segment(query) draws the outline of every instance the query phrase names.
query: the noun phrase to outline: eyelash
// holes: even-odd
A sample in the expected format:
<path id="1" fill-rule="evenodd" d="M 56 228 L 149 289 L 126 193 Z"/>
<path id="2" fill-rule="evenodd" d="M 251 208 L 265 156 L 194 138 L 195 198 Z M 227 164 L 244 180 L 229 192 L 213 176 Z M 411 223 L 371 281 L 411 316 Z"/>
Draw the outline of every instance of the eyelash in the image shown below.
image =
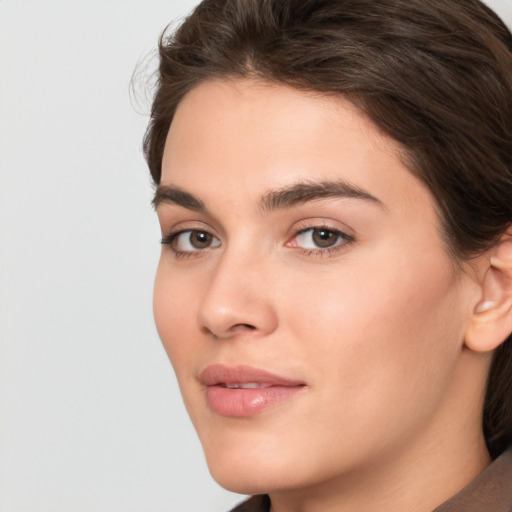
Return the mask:
<path id="1" fill-rule="evenodd" d="M 208 231 L 201 229 L 185 229 L 187 230 L 182 230 L 163 236 L 161 240 L 161 244 L 170 246 L 171 250 L 173 251 L 176 258 L 183 258 L 196 257 L 203 253 L 211 247 L 207 247 L 203 249 L 191 250 L 185 250 L 185 251 L 176 249 L 173 245 L 181 235 L 188 233 L 191 235 L 194 233 L 203 233 L 213 238 L 219 240 L 213 235 Z M 212 247 L 217 247 L 220 243 Z"/>
<path id="2" fill-rule="evenodd" d="M 311 231 L 313 237 L 313 233 L 322 231 L 327 232 L 336 237 L 335 245 L 323 248 L 318 247 L 316 248 L 305 248 L 296 246 L 296 248 L 302 250 L 303 255 L 308 256 L 325 257 L 329 257 L 333 256 L 355 241 L 354 237 L 340 230 L 327 225 L 317 225 L 313 226 L 310 226 L 300 229 L 293 234 L 290 240 L 295 240 L 300 236 Z"/>
<path id="3" fill-rule="evenodd" d="M 336 238 L 335 245 L 323 248 L 304 248 L 296 246 L 287 246 L 302 250 L 303 255 L 307 256 L 328 257 L 333 256 L 345 247 L 355 241 L 354 237 L 338 229 L 323 225 L 317 225 L 315 226 L 310 226 L 297 230 L 289 240 L 294 240 L 308 232 L 318 232 L 323 231 L 327 232 Z M 213 246 L 209 246 L 202 249 L 192 250 L 178 250 L 173 245 L 181 235 L 197 233 L 203 233 L 217 240 L 219 239 L 207 231 L 199 229 L 187 229 L 168 234 L 162 237 L 161 244 L 170 246 L 176 258 L 181 258 L 198 257 L 208 250 L 214 249 L 221 244 L 220 239 L 218 244 Z"/>

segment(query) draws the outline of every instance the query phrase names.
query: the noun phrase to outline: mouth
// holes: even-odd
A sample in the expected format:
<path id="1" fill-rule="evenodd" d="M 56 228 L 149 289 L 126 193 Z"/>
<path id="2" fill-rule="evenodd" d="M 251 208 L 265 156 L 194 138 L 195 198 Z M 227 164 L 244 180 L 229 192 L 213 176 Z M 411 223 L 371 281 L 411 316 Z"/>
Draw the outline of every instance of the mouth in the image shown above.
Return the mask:
<path id="1" fill-rule="evenodd" d="M 265 384 L 253 382 L 247 382 L 245 383 L 220 383 L 219 385 L 226 388 L 231 389 L 260 389 L 267 388 L 273 386 L 270 384 Z"/>
<path id="2" fill-rule="evenodd" d="M 248 366 L 240 366 L 232 367 L 216 364 L 207 367 L 200 374 L 199 379 L 206 391 L 206 401 L 209 408 L 214 412 L 222 416 L 239 417 L 253 416 L 262 412 L 268 408 L 281 402 L 290 400 L 306 388 L 306 383 L 271 373 L 264 370 Z"/>

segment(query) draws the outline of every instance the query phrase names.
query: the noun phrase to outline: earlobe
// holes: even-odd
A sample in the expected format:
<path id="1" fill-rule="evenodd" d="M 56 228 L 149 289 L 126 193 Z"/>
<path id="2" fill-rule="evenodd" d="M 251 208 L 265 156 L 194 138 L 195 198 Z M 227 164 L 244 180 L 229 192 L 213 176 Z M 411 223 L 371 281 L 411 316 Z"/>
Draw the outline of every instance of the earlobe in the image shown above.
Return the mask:
<path id="1" fill-rule="evenodd" d="M 490 249 L 486 259 L 487 267 L 481 287 L 482 291 L 480 299 L 474 308 L 465 337 L 465 345 L 473 351 L 482 352 L 492 351 L 505 341 L 512 332 L 512 229 L 509 229 L 502 237 L 497 245 Z"/>

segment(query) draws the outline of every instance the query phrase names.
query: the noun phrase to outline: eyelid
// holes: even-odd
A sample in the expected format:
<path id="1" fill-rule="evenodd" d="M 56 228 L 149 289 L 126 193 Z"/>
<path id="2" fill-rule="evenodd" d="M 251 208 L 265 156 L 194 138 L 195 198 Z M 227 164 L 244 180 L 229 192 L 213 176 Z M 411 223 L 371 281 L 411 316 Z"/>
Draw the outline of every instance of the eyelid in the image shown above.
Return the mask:
<path id="1" fill-rule="evenodd" d="M 340 233 L 345 237 L 355 239 L 355 231 L 347 225 L 336 220 L 328 218 L 316 217 L 303 219 L 293 224 L 289 231 L 288 239 L 300 233 L 312 229 L 323 229 Z"/>
<path id="2" fill-rule="evenodd" d="M 170 238 L 172 236 L 185 231 L 202 231 L 207 232 L 220 239 L 221 238 L 216 229 L 211 224 L 196 220 L 178 220 L 169 218 L 165 219 L 163 217 L 160 221 L 160 226 L 162 235 L 162 239 Z"/>
<path id="3" fill-rule="evenodd" d="M 307 256 L 333 256 L 337 253 L 343 250 L 349 245 L 355 242 L 355 236 L 352 229 L 347 226 L 341 227 L 339 222 L 327 219 L 317 218 L 312 219 L 304 219 L 294 225 L 291 233 L 288 237 L 285 245 L 293 249 L 300 250 Z M 296 239 L 301 235 L 310 231 L 316 230 L 325 230 L 337 234 L 340 238 L 334 246 L 324 247 L 308 248 L 297 245 L 292 245 L 292 241 Z"/>
<path id="4" fill-rule="evenodd" d="M 171 228 L 167 230 L 162 229 L 163 233 L 162 232 L 161 244 L 169 247 L 176 257 L 182 257 L 199 256 L 207 251 L 214 249 L 222 244 L 221 238 L 217 235 L 215 230 L 209 226 L 200 222 L 181 222 L 183 223 L 178 223 Z M 173 243 L 182 235 L 187 233 L 202 232 L 209 234 L 213 239 L 219 241 L 215 245 L 202 248 L 198 248 L 194 250 L 179 250 L 173 247 Z"/>

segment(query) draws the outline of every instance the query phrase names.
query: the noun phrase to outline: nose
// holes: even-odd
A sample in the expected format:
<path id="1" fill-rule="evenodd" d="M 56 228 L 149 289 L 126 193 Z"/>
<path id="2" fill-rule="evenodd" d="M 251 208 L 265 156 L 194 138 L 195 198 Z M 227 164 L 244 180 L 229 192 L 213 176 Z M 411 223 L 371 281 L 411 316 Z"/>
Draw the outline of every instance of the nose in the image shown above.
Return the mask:
<path id="1" fill-rule="evenodd" d="M 199 322 L 201 329 L 207 331 L 216 338 L 230 338 L 240 334 L 249 334 L 253 336 L 264 336 L 270 334 L 277 328 L 278 322 L 276 311 L 271 299 L 271 288 L 268 274 L 264 270 L 264 265 L 254 257 L 244 257 L 240 254 L 226 252 L 220 259 L 214 270 L 199 309 Z"/>

